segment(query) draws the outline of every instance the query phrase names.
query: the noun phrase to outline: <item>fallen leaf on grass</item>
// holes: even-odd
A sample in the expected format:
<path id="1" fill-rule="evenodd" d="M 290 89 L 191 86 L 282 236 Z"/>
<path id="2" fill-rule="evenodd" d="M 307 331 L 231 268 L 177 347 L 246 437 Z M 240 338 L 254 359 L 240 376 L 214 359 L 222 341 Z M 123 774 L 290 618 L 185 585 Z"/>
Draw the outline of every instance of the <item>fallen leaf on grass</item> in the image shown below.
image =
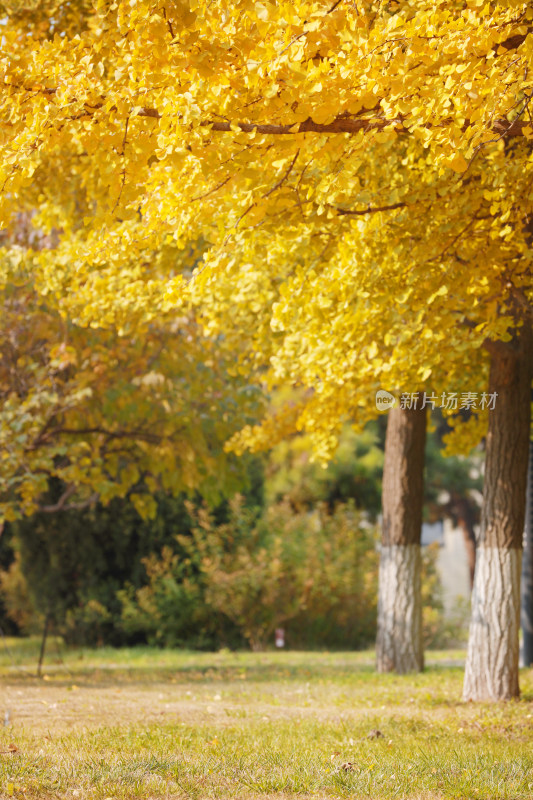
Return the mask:
<path id="1" fill-rule="evenodd" d="M 16 744 L 10 743 L 7 748 L 8 749 L 0 751 L 0 753 L 17 753 L 19 748 L 15 745 Z"/>
<path id="2" fill-rule="evenodd" d="M 346 762 L 341 765 L 341 769 L 345 771 L 346 772 L 352 772 L 360 769 L 354 763 L 350 762 Z"/>

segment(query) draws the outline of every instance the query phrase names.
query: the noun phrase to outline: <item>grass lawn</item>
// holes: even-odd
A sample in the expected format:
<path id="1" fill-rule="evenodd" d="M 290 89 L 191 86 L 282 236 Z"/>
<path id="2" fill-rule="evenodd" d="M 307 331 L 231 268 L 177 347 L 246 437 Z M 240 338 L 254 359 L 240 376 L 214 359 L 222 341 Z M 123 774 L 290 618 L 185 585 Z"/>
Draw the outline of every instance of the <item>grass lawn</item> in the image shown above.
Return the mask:
<path id="1" fill-rule="evenodd" d="M 461 703 L 461 653 L 428 653 L 429 668 L 420 676 L 377 676 L 373 670 L 373 653 L 307 653 L 295 652 L 203 654 L 142 648 L 59 651 L 51 642 L 42 680 L 34 677 L 38 644 L 37 640 L 8 640 L 10 655 L 0 641 L 0 726 L 2 721 L 0 749 L 0 797 L 42 798 L 280 798 L 491 798 L 533 798 L 533 670 L 521 671 L 522 699 L 518 702 L 490 705 Z"/>

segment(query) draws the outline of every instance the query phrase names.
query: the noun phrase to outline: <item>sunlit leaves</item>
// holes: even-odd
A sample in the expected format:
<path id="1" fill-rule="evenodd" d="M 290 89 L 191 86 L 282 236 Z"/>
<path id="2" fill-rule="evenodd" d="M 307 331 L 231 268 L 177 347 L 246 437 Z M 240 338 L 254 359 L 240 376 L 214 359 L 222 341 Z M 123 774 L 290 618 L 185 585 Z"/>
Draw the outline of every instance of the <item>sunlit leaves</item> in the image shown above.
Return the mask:
<path id="1" fill-rule="evenodd" d="M 162 315 L 188 315 L 193 305 L 207 337 L 222 335 L 219 346 L 233 376 L 256 374 L 267 387 L 288 381 L 308 392 L 297 411 L 261 430 L 247 428 L 235 446 L 251 445 L 290 428 L 312 431 L 319 454 L 326 454 L 342 417 L 366 418 L 373 413 L 373 392 L 382 386 L 415 392 L 426 377 L 443 390 L 451 384 L 473 391 L 486 377 L 481 347 L 485 338 L 503 338 L 519 310 L 531 306 L 531 251 L 526 221 L 531 204 L 530 101 L 533 9 L 525 2 L 451 4 L 444 0 L 391 4 L 298 0 L 279 3 L 217 0 L 170 0 L 162 6 L 146 0 L 117 0 L 86 5 L 48 3 L 6 19 L 0 75 L 4 88 L 0 102 L 0 218 L 7 227 L 22 209 L 38 209 L 34 226 L 52 237 L 47 249 L 23 256 L 34 287 L 63 317 L 81 326 L 116 330 L 123 336 L 149 331 Z M 8 260 L 21 258 L 15 251 L 6 254 L 0 280 L 11 281 Z M 161 372 L 146 368 L 137 379 Z"/>

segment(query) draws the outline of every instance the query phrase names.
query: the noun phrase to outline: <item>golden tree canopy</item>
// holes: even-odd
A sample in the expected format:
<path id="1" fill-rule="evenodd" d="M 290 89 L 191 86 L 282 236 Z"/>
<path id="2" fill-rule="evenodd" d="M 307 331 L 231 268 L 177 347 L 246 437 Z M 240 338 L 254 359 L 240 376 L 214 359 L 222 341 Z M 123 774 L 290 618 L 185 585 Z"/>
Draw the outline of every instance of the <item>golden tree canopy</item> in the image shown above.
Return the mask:
<path id="1" fill-rule="evenodd" d="M 9 7 L 3 31 L 0 218 L 6 226 L 21 209 L 38 209 L 34 226 L 57 234 L 57 244 L 33 257 L 35 287 L 55 300 L 61 311 L 83 325 L 136 325 L 183 304 L 192 286 L 208 331 L 226 330 L 227 342 L 247 339 L 241 369 L 267 365 L 271 382 L 289 379 L 309 389 L 299 405 L 283 412 L 286 427 L 312 430 L 326 453 L 333 422 L 345 415 L 370 413 L 369 398 L 378 385 L 417 390 L 431 377 L 433 389 L 483 381 L 484 361 L 473 352 L 487 339 L 506 338 L 508 328 L 531 313 L 530 254 L 533 8 L 524 2 L 344 2 L 238 2 L 183 0 L 172 2 L 55 3 L 51 0 L 32 9 Z M 171 241 L 179 254 L 169 261 L 160 256 Z M 184 282 L 196 264 L 195 281 Z"/>

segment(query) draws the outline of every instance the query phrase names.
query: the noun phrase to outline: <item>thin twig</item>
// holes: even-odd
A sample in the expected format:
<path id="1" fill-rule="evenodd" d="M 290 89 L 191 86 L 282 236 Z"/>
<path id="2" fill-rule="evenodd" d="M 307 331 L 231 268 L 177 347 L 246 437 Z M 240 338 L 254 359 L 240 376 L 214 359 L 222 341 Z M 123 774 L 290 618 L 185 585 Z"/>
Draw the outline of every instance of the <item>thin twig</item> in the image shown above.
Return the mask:
<path id="1" fill-rule="evenodd" d="M 336 1 L 332 6 L 326 13 L 326 15 L 328 15 L 332 13 L 340 4 L 343 0 L 336 0 Z"/>
<path id="2" fill-rule="evenodd" d="M 229 175 L 220 183 L 205 193 L 196 197 L 192 198 L 190 202 L 195 202 L 205 198 L 216 192 L 220 189 L 226 184 L 228 183 L 232 176 Z"/>
<path id="3" fill-rule="evenodd" d="M 126 177 L 126 168 L 124 163 L 122 171 L 122 180 L 118 196 L 112 211 L 113 214 L 118 206 L 120 201 L 123 189 L 124 189 Z M 120 155 L 124 157 L 125 153 L 125 149 L 128 131 L 130 117 L 129 114 L 126 118 L 124 134 Z"/>
<path id="4" fill-rule="evenodd" d="M 298 149 L 293 159 L 282 178 L 262 197 L 266 198 L 269 196 L 281 186 L 286 180 L 290 174 L 295 164 L 301 149 Z"/>
<path id="5" fill-rule="evenodd" d="M 503 138 L 510 135 L 516 135 L 510 133 L 514 126 L 525 124 L 520 122 L 520 118 L 526 110 L 531 119 L 529 108 L 530 103 L 533 98 L 533 91 L 529 96 L 524 93 L 527 100 L 517 116 L 501 134 L 498 138 L 481 143 L 476 147 L 464 173 L 459 176 L 458 181 L 462 181 L 472 165 L 480 150 L 487 145 L 493 143 L 497 143 Z M 499 120 L 492 127 L 498 129 L 503 121 Z"/>
<path id="6" fill-rule="evenodd" d="M 173 29 L 171 21 L 167 18 L 166 8 L 164 6 L 163 8 L 163 14 L 165 21 L 166 19 L 168 29 L 170 33 L 172 39 L 174 39 L 175 38 Z"/>

